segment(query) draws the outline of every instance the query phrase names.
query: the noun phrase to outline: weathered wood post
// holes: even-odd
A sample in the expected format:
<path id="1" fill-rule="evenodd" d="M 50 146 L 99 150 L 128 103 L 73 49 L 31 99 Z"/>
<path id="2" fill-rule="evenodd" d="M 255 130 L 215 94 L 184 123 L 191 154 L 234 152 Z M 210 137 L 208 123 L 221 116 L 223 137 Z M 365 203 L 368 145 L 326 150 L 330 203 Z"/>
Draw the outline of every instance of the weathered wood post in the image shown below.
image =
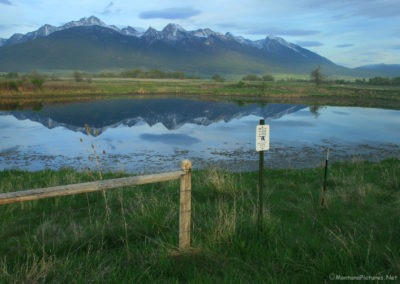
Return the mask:
<path id="1" fill-rule="evenodd" d="M 179 249 L 182 250 L 186 249 L 190 247 L 190 238 L 191 216 L 191 169 L 192 165 L 190 160 L 182 160 L 181 163 L 181 169 L 186 173 L 180 177 L 180 202 L 179 225 Z"/>

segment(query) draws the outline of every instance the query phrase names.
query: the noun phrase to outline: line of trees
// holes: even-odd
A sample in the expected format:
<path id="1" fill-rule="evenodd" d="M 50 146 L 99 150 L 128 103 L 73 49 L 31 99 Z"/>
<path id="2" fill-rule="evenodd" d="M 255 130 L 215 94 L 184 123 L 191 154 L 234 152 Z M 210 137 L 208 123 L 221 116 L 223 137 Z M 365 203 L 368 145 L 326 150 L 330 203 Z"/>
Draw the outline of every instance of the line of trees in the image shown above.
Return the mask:
<path id="1" fill-rule="evenodd" d="M 266 75 L 259 76 L 255 74 L 248 74 L 242 78 L 242 80 L 247 81 L 256 81 L 273 82 L 275 80 L 273 76 L 269 74 L 264 74 Z"/>
<path id="2" fill-rule="evenodd" d="M 158 70 L 154 69 L 154 70 L 145 71 L 140 69 L 134 69 L 130 70 L 126 70 L 118 73 L 110 72 L 105 72 L 95 75 L 97 77 L 109 77 L 130 78 L 140 78 L 161 79 L 182 79 L 186 78 L 184 72 L 180 71 L 170 72 Z"/>
<path id="3" fill-rule="evenodd" d="M 341 79 L 342 80 L 334 80 L 331 82 L 342 84 L 351 84 L 349 83 L 363 84 L 381 86 L 400 86 L 400 77 L 389 78 L 385 77 L 372 77 L 374 78 L 364 79 L 356 79 L 354 82 Z M 317 85 L 319 85 L 327 81 L 327 77 L 322 71 L 320 66 L 317 67 L 310 72 L 310 81 L 316 84 Z"/>
<path id="4" fill-rule="evenodd" d="M 361 79 L 357 79 L 355 82 L 357 83 L 374 85 L 391 86 L 389 85 L 396 86 L 400 86 L 400 77 L 391 78 L 381 77 L 374 77 L 372 78 L 367 79 L 369 80 L 364 79 L 360 80 Z"/>

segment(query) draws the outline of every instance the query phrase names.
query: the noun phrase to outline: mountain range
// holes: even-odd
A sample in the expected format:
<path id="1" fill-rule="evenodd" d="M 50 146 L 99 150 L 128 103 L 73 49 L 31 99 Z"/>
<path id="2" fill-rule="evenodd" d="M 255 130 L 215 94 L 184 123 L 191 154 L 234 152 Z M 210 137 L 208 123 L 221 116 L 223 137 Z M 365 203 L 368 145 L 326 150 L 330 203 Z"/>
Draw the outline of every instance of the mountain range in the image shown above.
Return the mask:
<path id="1" fill-rule="evenodd" d="M 46 24 L 35 31 L 24 34 L 15 34 L 8 39 L 0 39 L 0 72 L 29 72 L 33 70 L 48 71 L 71 70 L 80 70 L 92 72 L 103 70 L 142 69 L 159 69 L 165 71 L 182 71 L 192 75 L 233 74 L 242 75 L 250 73 L 260 74 L 273 73 L 309 74 L 312 69 L 321 66 L 326 75 L 364 75 L 369 76 L 386 74 L 385 68 L 380 67 L 379 72 L 375 73 L 375 69 L 371 66 L 352 69 L 337 65 L 330 60 L 300 46 L 286 41 L 282 38 L 269 36 L 264 39 L 253 41 L 230 33 L 222 34 L 207 28 L 188 31 L 176 24 L 169 24 L 160 31 L 150 27 L 146 31 L 128 26 L 121 29 L 115 26 L 106 24 L 98 18 L 92 16 L 78 21 L 73 21 L 59 27 Z M 390 65 L 390 76 L 400 76 L 400 65 Z"/>

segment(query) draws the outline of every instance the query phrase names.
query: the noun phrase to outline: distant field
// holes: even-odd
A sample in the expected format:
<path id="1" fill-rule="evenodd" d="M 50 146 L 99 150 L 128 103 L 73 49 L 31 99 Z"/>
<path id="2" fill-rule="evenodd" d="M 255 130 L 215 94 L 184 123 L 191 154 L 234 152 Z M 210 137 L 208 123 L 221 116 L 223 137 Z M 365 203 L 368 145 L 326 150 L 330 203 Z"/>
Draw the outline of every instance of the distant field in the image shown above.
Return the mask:
<path id="1" fill-rule="evenodd" d="M 46 80 L 40 88 L 35 88 L 27 86 L 21 86 L 14 90 L 8 90 L 0 89 L 0 107 L 4 109 L 30 107 L 43 103 L 61 102 L 87 100 L 106 99 L 132 96 L 151 97 L 155 95 L 206 98 L 225 100 L 234 100 L 244 102 L 302 103 L 312 105 L 341 105 L 375 107 L 400 109 L 400 86 L 378 86 L 347 84 L 327 83 L 317 86 L 309 82 L 284 81 L 268 82 L 234 81 L 217 82 L 212 80 L 200 79 L 134 79 L 112 78 L 94 78 L 89 81 L 77 82 L 67 78 L 59 78 L 55 80 Z"/>

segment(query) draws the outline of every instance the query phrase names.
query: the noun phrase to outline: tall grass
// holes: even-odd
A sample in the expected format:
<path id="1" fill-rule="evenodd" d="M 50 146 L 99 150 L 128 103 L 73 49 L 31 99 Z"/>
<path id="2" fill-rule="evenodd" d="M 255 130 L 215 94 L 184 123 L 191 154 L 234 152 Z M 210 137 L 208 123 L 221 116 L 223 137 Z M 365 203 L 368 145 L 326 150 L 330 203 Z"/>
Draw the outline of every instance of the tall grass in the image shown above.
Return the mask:
<path id="1" fill-rule="evenodd" d="M 182 252 L 178 251 L 179 182 L 175 181 L 108 191 L 106 201 L 101 192 L 0 206 L 0 282 L 9 283 L 69 282 L 75 283 L 90 282 L 147 283 L 151 282 L 238 283 L 275 283 L 279 282 L 324 283 L 342 276 L 353 276 L 400 277 L 400 160 L 392 159 L 380 163 L 356 162 L 333 164 L 329 172 L 325 208 L 319 205 L 323 174 L 323 168 L 270 170 L 265 171 L 265 208 L 261 231 L 257 225 L 257 173 L 232 173 L 213 168 L 193 172 L 192 197 L 192 249 Z M 58 172 L 48 171 L 37 172 L 5 171 L 0 173 L 0 192 L 52 185 L 81 182 L 93 179 L 88 173 L 77 173 L 67 168 Z M 104 174 L 105 179 L 123 174 Z M 110 208 L 109 217 L 105 209 L 105 201 Z"/>

